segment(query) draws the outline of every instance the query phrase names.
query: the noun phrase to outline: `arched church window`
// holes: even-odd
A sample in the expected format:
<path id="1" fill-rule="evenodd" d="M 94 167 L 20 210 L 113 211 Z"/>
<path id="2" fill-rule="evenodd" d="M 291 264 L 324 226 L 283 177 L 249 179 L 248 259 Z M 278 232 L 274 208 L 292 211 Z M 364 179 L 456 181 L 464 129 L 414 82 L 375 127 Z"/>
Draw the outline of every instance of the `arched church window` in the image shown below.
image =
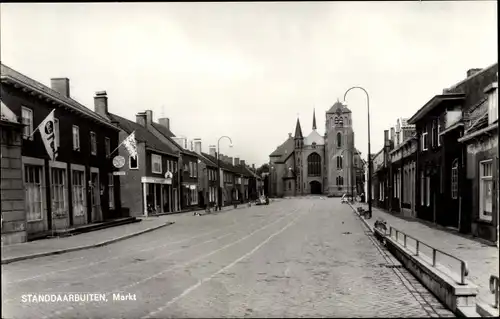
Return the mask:
<path id="1" fill-rule="evenodd" d="M 342 161 L 342 157 L 341 156 L 337 156 L 337 169 L 342 169 L 342 163 L 343 165 Z"/>
<path id="2" fill-rule="evenodd" d="M 337 134 L 337 147 L 340 147 L 338 148 L 342 147 L 342 135 L 339 131 Z"/>
<path id="3" fill-rule="evenodd" d="M 339 185 L 342 186 L 343 184 L 343 177 L 341 176 L 339 176 L 339 183 L 340 181 Z"/>
<path id="4" fill-rule="evenodd" d="M 307 160 L 308 164 L 308 176 L 321 176 L 321 159 L 320 155 L 316 153 L 313 153 L 308 156 Z"/>

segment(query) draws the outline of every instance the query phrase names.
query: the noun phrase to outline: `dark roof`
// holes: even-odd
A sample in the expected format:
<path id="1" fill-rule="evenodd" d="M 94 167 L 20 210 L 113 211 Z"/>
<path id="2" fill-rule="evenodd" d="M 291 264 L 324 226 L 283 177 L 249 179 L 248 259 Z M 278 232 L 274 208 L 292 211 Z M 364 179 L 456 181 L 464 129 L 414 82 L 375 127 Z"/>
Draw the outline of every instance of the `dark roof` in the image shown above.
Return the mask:
<path id="1" fill-rule="evenodd" d="M 241 173 L 237 168 L 232 165 L 221 160 L 219 161 L 220 165 L 220 168 L 224 170 L 236 173 Z M 210 155 L 205 153 L 202 153 L 203 155 L 204 156 L 217 165 L 217 161 L 216 157 Z"/>
<path id="2" fill-rule="evenodd" d="M 70 97 L 67 97 L 37 81 L 36 81 L 17 71 L 3 64 L 1 64 L 0 72 L 2 81 L 6 80 L 7 81 L 11 80 L 25 87 L 33 90 L 72 109 L 73 110 L 98 122 L 112 128 L 118 129 L 105 118 L 94 112 Z"/>
<path id="3" fill-rule="evenodd" d="M 350 109 L 349 109 L 344 105 L 337 99 L 337 100 L 331 107 L 327 112 L 327 114 L 340 113 L 351 113 Z"/>
<path id="4" fill-rule="evenodd" d="M 146 143 L 146 146 L 157 151 L 169 154 L 169 155 L 176 156 L 176 151 L 173 150 L 159 139 L 152 133 L 140 124 L 134 122 L 114 114 L 109 113 L 109 116 L 112 121 L 118 122 L 118 126 L 126 132 L 130 134 L 135 131 L 136 140 Z"/>
<path id="5" fill-rule="evenodd" d="M 300 123 L 299 118 L 297 118 L 296 128 L 295 131 L 295 136 L 293 137 L 298 138 L 303 138 L 303 136 Z"/>
<path id="6" fill-rule="evenodd" d="M 413 115 L 407 122 L 409 124 L 414 124 L 423 118 L 430 112 L 437 107 L 446 104 L 443 102 L 455 103 L 458 101 L 463 101 L 465 98 L 465 94 L 461 93 L 445 93 L 447 94 L 436 95 L 433 97 Z"/>
<path id="7" fill-rule="evenodd" d="M 270 154 L 270 157 L 278 157 L 279 155 L 280 159 L 277 161 L 281 161 L 283 156 L 284 156 L 288 157 L 291 152 L 295 149 L 295 144 L 294 139 L 293 137 L 289 137 L 284 143 L 279 146 L 278 147 L 274 152 Z"/>
<path id="8" fill-rule="evenodd" d="M 216 168 L 217 166 L 216 161 L 211 161 L 213 160 L 208 157 L 211 156 L 207 154 L 202 152 L 201 155 L 200 157 L 199 155 L 200 160 L 202 161 L 208 166 L 213 167 L 211 168 Z"/>
<path id="9" fill-rule="evenodd" d="M 163 135 L 171 138 L 176 136 L 166 127 L 160 124 L 152 122 L 152 126 L 163 134 Z"/>

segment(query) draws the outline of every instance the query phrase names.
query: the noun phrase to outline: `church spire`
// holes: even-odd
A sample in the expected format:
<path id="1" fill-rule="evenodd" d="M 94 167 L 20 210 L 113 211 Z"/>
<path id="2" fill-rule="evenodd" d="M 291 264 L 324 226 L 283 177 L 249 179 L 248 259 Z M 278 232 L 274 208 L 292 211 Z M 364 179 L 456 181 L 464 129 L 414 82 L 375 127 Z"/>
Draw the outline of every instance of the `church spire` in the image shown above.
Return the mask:
<path id="1" fill-rule="evenodd" d="M 295 132 L 295 139 L 301 139 L 303 138 L 300 122 L 298 117 L 297 120 Z"/>
<path id="2" fill-rule="evenodd" d="M 313 110 L 313 125 L 312 129 L 315 130 L 317 129 L 316 123 L 315 112 L 315 107 Z"/>

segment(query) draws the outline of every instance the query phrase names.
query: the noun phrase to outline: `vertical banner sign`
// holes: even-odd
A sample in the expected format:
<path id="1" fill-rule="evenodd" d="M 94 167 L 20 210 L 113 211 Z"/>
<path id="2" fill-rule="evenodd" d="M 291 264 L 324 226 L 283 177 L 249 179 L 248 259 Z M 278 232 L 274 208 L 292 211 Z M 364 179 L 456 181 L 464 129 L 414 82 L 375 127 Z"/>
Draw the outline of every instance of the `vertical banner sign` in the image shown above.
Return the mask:
<path id="1" fill-rule="evenodd" d="M 125 147 L 132 158 L 137 159 L 137 145 L 135 137 L 135 131 L 134 131 L 122 142 Z"/>
<path id="2" fill-rule="evenodd" d="M 55 123 L 54 116 L 55 108 L 41 123 L 39 126 L 39 130 L 44 144 L 47 152 L 53 162 L 56 158 L 58 153 L 57 145 L 59 145 L 59 138 L 58 134 L 55 134 Z"/>

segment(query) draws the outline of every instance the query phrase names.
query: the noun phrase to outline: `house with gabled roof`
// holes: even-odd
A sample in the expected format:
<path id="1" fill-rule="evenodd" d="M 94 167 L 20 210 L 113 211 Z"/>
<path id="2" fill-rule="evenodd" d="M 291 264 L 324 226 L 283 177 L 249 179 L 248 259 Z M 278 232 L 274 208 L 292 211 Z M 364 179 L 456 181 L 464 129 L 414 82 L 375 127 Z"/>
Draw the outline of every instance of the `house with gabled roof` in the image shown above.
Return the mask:
<path id="1" fill-rule="evenodd" d="M 70 82 L 68 78 L 52 78 L 50 87 L 43 84 L 1 63 L 1 100 L 15 115 L 23 125 L 21 154 L 22 158 L 21 171 L 25 202 L 24 208 L 18 207 L 18 212 L 26 215 L 25 227 L 28 239 L 44 236 L 84 225 L 122 217 L 119 179 L 113 174 L 115 170 L 108 155 L 119 143 L 119 129 L 111 123 L 109 119 L 102 117 L 72 98 L 70 91 Z M 47 130 L 54 132 L 54 149 L 58 151 L 53 159 L 48 153 L 39 130 Z M 54 110 L 53 127 L 38 127 Z"/>
<path id="2" fill-rule="evenodd" d="M 179 153 L 154 135 L 147 129 L 144 117 L 140 113 L 136 118 L 135 122 L 109 112 L 107 94 L 104 90 L 95 94 L 94 101 L 95 112 L 108 119 L 120 129 L 120 142 L 126 139 L 130 134 L 134 133 L 137 144 L 137 158 L 130 156 L 123 145 L 117 150 L 123 162 L 120 168 L 121 175 L 119 175 L 121 182 L 122 203 L 124 208 L 130 216 L 146 216 L 176 212 L 180 211 L 179 190 L 180 186 L 178 174 Z"/>

